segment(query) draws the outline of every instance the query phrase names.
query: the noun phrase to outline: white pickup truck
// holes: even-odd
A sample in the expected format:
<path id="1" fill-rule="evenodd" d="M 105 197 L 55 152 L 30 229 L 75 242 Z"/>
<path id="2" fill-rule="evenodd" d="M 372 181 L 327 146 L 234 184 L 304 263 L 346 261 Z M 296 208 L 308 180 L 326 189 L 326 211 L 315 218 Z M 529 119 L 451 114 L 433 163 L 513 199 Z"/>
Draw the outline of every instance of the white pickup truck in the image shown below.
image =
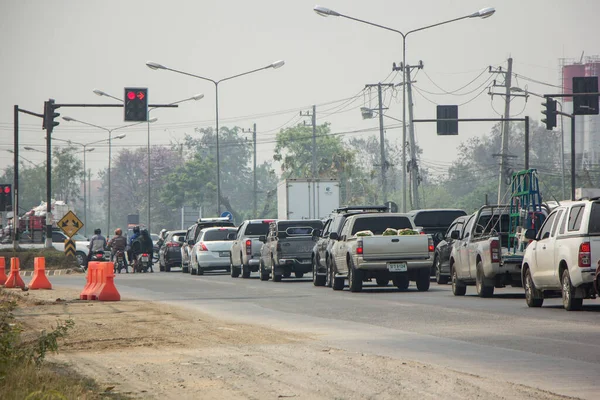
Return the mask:
<path id="1" fill-rule="evenodd" d="M 465 227 L 460 231 L 450 232 L 454 240 L 450 256 L 450 270 L 452 282 L 452 291 L 455 296 L 465 296 L 467 285 L 475 285 L 478 297 L 492 297 L 495 287 L 501 288 L 508 284 L 515 286 L 521 286 L 521 264 L 523 257 L 523 252 L 508 252 L 510 214 L 508 205 L 491 205 L 482 207 L 468 218 Z"/>
<path id="2" fill-rule="evenodd" d="M 89 240 L 85 237 L 81 235 L 77 234 L 72 237 L 72 240 L 74 240 L 76 248 L 76 254 L 75 254 L 77 261 L 80 266 L 87 266 L 87 256 L 89 252 Z M 52 235 L 52 245 L 56 250 L 64 252 L 64 242 L 69 238 L 61 231 L 57 230 L 53 230 Z"/>
<path id="3" fill-rule="evenodd" d="M 526 298 L 526 302 L 529 307 L 541 307 L 545 296 L 557 292 L 561 293 L 564 308 L 569 311 L 581 309 L 583 300 L 596 298 L 598 294 L 600 251 L 600 199 L 563 202 L 550 213 L 537 235 L 532 229 L 525 232 L 525 237 L 533 241 L 526 248 L 523 261 L 522 276 Z"/>
<path id="4" fill-rule="evenodd" d="M 429 289 L 430 283 L 430 269 L 434 249 L 433 240 L 430 236 L 416 233 L 414 223 L 408 215 L 395 213 L 380 213 L 354 215 L 347 218 L 339 235 L 335 232 L 330 233 L 330 239 L 337 241 L 332 246 L 333 290 L 342 290 L 346 279 L 348 279 L 350 292 L 358 292 L 362 290 L 363 282 L 375 278 L 378 286 L 386 286 L 391 279 L 395 286 L 402 290 L 407 290 L 410 281 L 416 281 L 418 291 L 425 291 Z M 399 230 L 408 229 L 412 235 L 405 235 L 401 234 L 389 236 L 382 234 L 389 228 Z M 362 232 L 368 232 L 373 235 L 362 236 Z"/>
<path id="5" fill-rule="evenodd" d="M 249 278 L 251 273 L 259 270 L 262 243 L 259 239 L 260 236 L 267 235 L 269 231 L 269 224 L 275 220 L 270 219 L 261 219 L 257 220 L 245 220 L 239 227 L 236 233 L 231 233 L 229 239 L 233 240 L 230 254 L 230 269 L 231 277 L 235 278 L 241 274 L 243 278 Z"/>

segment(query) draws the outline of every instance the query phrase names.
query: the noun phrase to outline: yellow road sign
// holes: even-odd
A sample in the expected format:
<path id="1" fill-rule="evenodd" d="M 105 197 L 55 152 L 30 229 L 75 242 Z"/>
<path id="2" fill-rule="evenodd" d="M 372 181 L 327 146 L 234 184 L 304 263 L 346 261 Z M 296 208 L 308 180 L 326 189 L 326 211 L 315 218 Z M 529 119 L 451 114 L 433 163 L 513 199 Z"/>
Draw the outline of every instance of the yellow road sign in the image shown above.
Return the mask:
<path id="1" fill-rule="evenodd" d="M 70 239 L 66 239 L 64 243 L 65 244 L 64 249 L 65 255 L 75 257 L 76 247 L 75 248 L 75 243 L 74 241 Z"/>
<path id="2" fill-rule="evenodd" d="M 58 222 L 58 227 L 69 237 L 73 236 L 83 227 L 83 223 L 79 219 L 71 210 Z"/>

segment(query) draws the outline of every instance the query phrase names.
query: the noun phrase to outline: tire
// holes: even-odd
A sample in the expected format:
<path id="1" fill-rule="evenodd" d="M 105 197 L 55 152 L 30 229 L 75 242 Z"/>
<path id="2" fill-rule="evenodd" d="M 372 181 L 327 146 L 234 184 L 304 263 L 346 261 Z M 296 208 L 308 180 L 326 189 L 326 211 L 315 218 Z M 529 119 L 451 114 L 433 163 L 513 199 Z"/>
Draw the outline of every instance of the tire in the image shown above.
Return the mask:
<path id="1" fill-rule="evenodd" d="M 441 273 L 441 262 L 439 258 L 440 257 L 436 257 L 434 262 L 435 274 L 436 283 L 440 285 L 444 285 L 448 283 L 449 279 L 447 276 L 442 276 Z"/>
<path id="2" fill-rule="evenodd" d="M 303 272 L 295 272 L 295 277 L 298 278 L 303 278 L 304 274 Z"/>
<path id="3" fill-rule="evenodd" d="M 326 284 L 327 276 L 325 275 L 318 275 L 317 272 L 317 265 L 315 260 L 313 258 L 313 266 L 312 270 L 313 280 L 313 285 L 316 286 L 323 286 Z"/>
<path id="4" fill-rule="evenodd" d="M 173 268 L 169 265 L 168 265 L 164 267 L 164 271 L 167 272 L 171 272 L 171 268 Z"/>
<path id="5" fill-rule="evenodd" d="M 160 263 L 159 264 L 159 270 L 160 272 L 164 272 L 165 270 L 165 266 Z"/>
<path id="6" fill-rule="evenodd" d="M 271 260 L 271 277 L 274 283 L 275 282 L 281 282 L 282 278 L 282 275 L 275 275 L 274 266 L 275 266 L 274 261 L 275 260 Z M 288 273 L 288 277 L 290 274 L 292 273 Z"/>
<path id="7" fill-rule="evenodd" d="M 353 262 L 351 258 L 348 261 L 348 276 L 349 290 L 352 292 L 358 292 L 362 291 L 362 287 L 363 283 L 362 281 L 363 275 L 363 271 L 355 269 Z"/>
<path id="8" fill-rule="evenodd" d="M 483 266 L 482 261 L 479 261 L 476 266 L 476 291 L 478 296 L 482 298 L 489 298 L 493 296 L 494 290 L 494 285 L 486 285 L 486 280 L 483 274 Z"/>
<path id="9" fill-rule="evenodd" d="M 242 264 L 240 270 L 241 268 L 242 278 L 246 279 L 250 277 L 251 274 L 250 267 L 246 265 Z"/>
<path id="10" fill-rule="evenodd" d="M 231 259 L 230 260 L 230 275 L 232 278 L 236 278 L 239 277 L 240 273 L 239 269 L 234 266 Z"/>
<path id="11" fill-rule="evenodd" d="M 381 287 L 385 287 L 388 286 L 390 280 L 387 278 L 377 277 L 376 280 L 377 286 Z"/>
<path id="12" fill-rule="evenodd" d="M 455 268 L 452 267 L 452 291 L 455 296 L 464 296 L 466 293 L 466 286 L 463 282 L 458 279 L 457 274 Z"/>
<path id="13" fill-rule="evenodd" d="M 574 311 L 582 309 L 583 298 L 574 298 L 575 290 L 572 285 L 570 278 L 568 269 L 564 269 L 562 276 L 562 297 L 563 307 L 568 311 Z"/>
<path id="14" fill-rule="evenodd" d="M 197 275 L 197 269 L 193 268 L 194 267 L 190 265 L 190 274 L 193 275 Z"/>
<path id="15" fill-rule="evenodd" d="M 326 265 L 326 281 L 325 285 L 326 287 L 331 288 L 333 284 L 334 279 L 333 268 L 330 260 L 327 260 Z"/>
<path id="16" fill-rule="evenodd" d="M 401 274 L 396 276 L 392 278 L 393 283 L 398 289 L 402 291 L 406 291 L 408 288 L 410 284 L 410 282 L 407 274 Z"/>
<path id="17" fill-rule="evenodd" d="M 197 266 L 197 275 L 204 275 L 204 271 L 200 265 L 199 263 Z"/>
<path id="18" fill-rule="evenodd" d="M 80 266 L 87 267 L 87 258 L 86 254 L 80 251 L 79 251 L 75 253 L 75 257 L 77 261 Z"/>
<path id="19" fill-rule="evenodd" d="M 528 307 L 541 307 L 544 300 L 543 296 L 543 292 L 537 289 L 532 279 L 531 273 L 529 268 L 525 271 L 524 282 L 524 286 L 526 303 Z"/>
<path id="20" fill-rule="evenodd" d="M 188 273 L 190 272 L 189 268 L 190 267 L 183 264 L 182 265 L 182 273 Z"/>
<path id="21" fill-rule="evenodd" d="M 259 268 L 260 278 L 261 281 L 268 281 L 270 277 L 270 274 L 266 270 L 262 261 L 261 259 Z"/>
<path id="22" fill-rule="evenodd" d="M 430 287 L 430 269 L 420 269 L 417 274 L 416 284 L 418 291 L 425 292 L 423 291 L 428 291 Z"/>

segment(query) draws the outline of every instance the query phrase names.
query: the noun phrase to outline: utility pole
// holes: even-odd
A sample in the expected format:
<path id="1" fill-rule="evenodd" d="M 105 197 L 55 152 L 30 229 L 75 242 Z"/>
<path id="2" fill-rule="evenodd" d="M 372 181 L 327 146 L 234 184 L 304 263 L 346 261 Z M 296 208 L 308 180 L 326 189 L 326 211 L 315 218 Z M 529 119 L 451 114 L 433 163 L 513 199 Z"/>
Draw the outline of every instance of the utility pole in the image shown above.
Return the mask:
<path id="1" fill-rule="evenodd" d="M 257 144 L 256 123 L 254 123 L 252 132 L 253 136 L 253 217 L 256 218 L 257 216 Z M 250 131 L 244 130 L 241 130 L 246 133 Z"/>
<path id="2" fill-rule="evenodd" d="M 387 200 L 387 184 L 386 173 L 388 165 L 385 154 L 385 141 L 384 132 L 383 111 L 387 108 L 383 108 L 382 87 L 392 87 L 395 85 L 392 83 L 385 84 L 379 83 L 377 84 L 368 84 L 364 86 L 367 88 L 377 87 L 378 91 L 378 109 L 379 117 L 380 139 L 380 164 L 381 172 L 382 194 L 382 203 L 385 203 Z"/>
<path id="3" fill-rule="evenodd" d="M 510 125 L 508 121 L 503 121 L 502 129 L 501 152 L 499 155 L 500 159 L 500 165 L 498 187 L 498 191 L 497 204 L 501 204 L 503 200 L 507 185 L 506 183 L 508 176 L 508 163 L 509 153 L 508 155 Z M 511 84 L 512 82 L 512 69 L 513 59 L 508 57 L 508 66 L 506 71 L 503 71 L 501 67 L 494 71 L 490 67 L 489 72 L 491 73 L 504 74 L 504 83 L 505 93 L 503 94 L 505 101 L 505 105 L 504 120 L 510 119 Z M 499 93 L 490 93 L 492 96 Z"/>
<path id="4" fill-rule="evenodd" d="M 315 179 L 317 178 L 317 159 L 316 136 L 316 105 L 313 105 L 312 112 L 308 111 L 304 112 L 300 111 L 300 116 L 311 117 L 312 131 L 312 163 L 311 170 L 312 178 Z"/>
<path id="5" fill-rule="evenodd" d="M 414 132 L 413 113 L 412 88 L 411 78 L 410 74 L 412 69 L 423 69 L 423 64 L 421 60 L 417 66 L 405 66 L 406 70 L 407 82 L 406 81 L 407 89 L 408 103 L 407 103 L 409 115 L 409 132 L 410 154 L 409 168 L 411 185 L 411 195 L 410 197 L 412 209 L 420 209 L 420 204 L 418 192 L 419 180 L 419 172 L 416 154 L 416 144 Z"/>

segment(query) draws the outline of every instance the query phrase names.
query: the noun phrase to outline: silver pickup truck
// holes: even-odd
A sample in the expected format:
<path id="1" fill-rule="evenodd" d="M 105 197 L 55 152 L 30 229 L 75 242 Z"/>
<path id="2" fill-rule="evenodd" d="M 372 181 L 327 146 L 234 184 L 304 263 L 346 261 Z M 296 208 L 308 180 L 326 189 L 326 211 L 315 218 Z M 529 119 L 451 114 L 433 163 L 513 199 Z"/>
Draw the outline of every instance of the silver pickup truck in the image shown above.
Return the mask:
<path id="1" fill-rule="evenodd" d="M 335 232 L 330 233 L 330 238 L 337 241 L 332 247 L 333 271 L 334 277 L 332 286 L 334 290 L 342 290 L 346 279 L 348 279 L 350 292 L 358 292 L 362 290 L 363 282 L 375 278 L 378 286 L 387 286 L 390 280 L 401 290 L 407 290 L 410 281 L 415 281 L 419 291 L 425 291 L 429 289 L 430 283 L 430 269 L 434 249 L 433 240 L 429 235 L 418 234 L 412 220 L 408 215 L 392 213 L 354 215 L 347 218 L 339 235 Z M 400 231 L 395 235 L 383 235 L 391 229 Z"/>
<path id="2" fill-rule="evenodd" d="M 259 241 L 259 237 L 265 235 L 269 232 L 269 224 L 275 220 L 269 219 L 259 219 L 257 220 L 247 220 L 242 223 L 235 234 L 230 234 L 229 239 L 233 240 L 230 259 L 230 272 L 232 278 L 238 277 L 241 272 L 242 278 L 249 278 L 251 273 L 259 270 L 261 248 L 263 243 Z"/>
<path id="3" fill-rule="evenodd" d="M 323 224 L 321 220 L 280 220 L 271 222 L 268 235 L 260 236 L 259 240 L 264 243 L 261 249 L 260 268 L 260 280 L 268 280 L 270 276 L 274 282 L 279 282 L 283 278 L 289 278 L 293 272 L 296 278 L 302 278 L 304 274 L 312 270 L 312 250 L 317 239 L 315 231 L 322 230 Z"/>

